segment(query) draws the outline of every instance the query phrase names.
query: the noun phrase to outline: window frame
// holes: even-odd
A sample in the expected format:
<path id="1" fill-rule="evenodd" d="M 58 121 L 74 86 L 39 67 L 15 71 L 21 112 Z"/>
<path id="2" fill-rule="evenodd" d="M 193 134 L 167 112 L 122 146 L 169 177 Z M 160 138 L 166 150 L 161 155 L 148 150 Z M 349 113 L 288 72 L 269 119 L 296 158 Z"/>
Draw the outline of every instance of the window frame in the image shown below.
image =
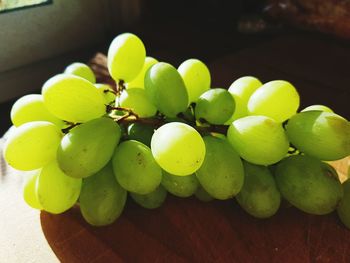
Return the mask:
<path id="1" fill-rule="evenodd" d="M 6 13 L 8 13 L 22 10 L 26 9 L 39 7 L 41 6 L 53 4 L 53 0 L 45 0 L 45 2 L 34 4 L 26 5 L 13 8 L 0 10 L 0 15 Z"/>

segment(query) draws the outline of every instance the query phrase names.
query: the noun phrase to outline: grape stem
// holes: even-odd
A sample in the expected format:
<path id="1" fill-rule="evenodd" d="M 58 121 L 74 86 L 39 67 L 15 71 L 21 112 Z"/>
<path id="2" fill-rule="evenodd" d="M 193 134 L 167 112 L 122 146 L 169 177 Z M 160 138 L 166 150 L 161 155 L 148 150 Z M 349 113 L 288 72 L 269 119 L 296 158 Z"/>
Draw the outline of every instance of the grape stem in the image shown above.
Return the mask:
<path id="1" fill-rule="evenodd" d="M 157 118 L 135 118 L 135 116 L 127 116 L 126 118 L 118 119 L 117 123 L 122 123 L 126 125 L 128 125 L 134 123 L 138 123 L 146 125 L 149 125 L 154 127 L 157 128 L 161 126 L 165 123 L 163 119 Z"/>
<path id="2" fill-rule="evenodd" d="M 65 128 L 61 129 L 62 133 L 66 134 L 73 128 L 81 124 L 82 123 L 76 123 L 66 122 L 69 126 Z"/>
<path id="3" fill-rule="evenodd" d="M 123 80 L 119 80 L 116 84 L 115 89 L 116 95 L 119 96 L 120 96 L 122 92 L 125 88 L 125 82 Z"/>
<path id="4" fill-rule="evenodd" d="M 121 111 L 126 113 L 121 116 L 115 115 L 111 116 L 114 120 L 120 124 L 128 125 L 132 123 L 139 123 L 154 126 L 156 129 L 166 123 L 165 117 L 161 114 L 151 118 L 142 118 L 138 116 L 135 112 L 128 108 L 114 106 L 110 105 L 106 105 L 106 112 L 110 114 L 112 110 L 116 110 Z M 176 117 L 183 119 L 186 123 L 190 123 L 198 132 L 203 133 L 208 133 L 212 132 L 219 133 L 226 135 L 229 126 L 225 125 L 196 126 L 194 121 L 188 119 L 185 115 L 180 113 Z"/>
<path id="5" fill-rule="evenodd" d="M 114 90 L 106 89 L 102 91 L 104 92 L 102 93 L 111 93 L 116 95 L 116 91 L 113 89 Z"/>

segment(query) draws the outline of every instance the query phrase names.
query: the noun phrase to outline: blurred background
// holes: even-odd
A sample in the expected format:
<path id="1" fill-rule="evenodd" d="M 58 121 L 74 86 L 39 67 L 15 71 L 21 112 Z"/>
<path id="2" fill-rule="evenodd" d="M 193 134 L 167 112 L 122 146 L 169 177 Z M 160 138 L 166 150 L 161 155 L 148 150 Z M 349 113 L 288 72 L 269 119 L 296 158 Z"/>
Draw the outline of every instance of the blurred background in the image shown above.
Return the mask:
<path id="1" fill-rule="evenodd" d="M 43 82 L 53 75 L 62 72 L 67 65 L 75 61 L 88 62 L 98 52 L 106 53 L 109 43 L 117 34 L 127 31 L 135 33 L 144 41 L 148 55 L 171 63 L 176 67 L 184 60 L 192 57 L 200 59 L 206 63 L 211 71 L 213 85 L 227 88 L 235 79 L 244 75 L 254 75 L 264 82 L 274 79 L 284 79 L 293 83 L 301 94 L 302 106 L 313 104 L 326 104 L 345 117 L 350 118 L 349 100 L 350 80 L 350 1 L 344 0 L 149 0 L 77 0 L 73 1 L 61 0 L 0 0 L 0 134 L 4 133 L 10 126 L 9 112 L 12 104 L 20 96 L 30 93 L 39 93 Z"/>

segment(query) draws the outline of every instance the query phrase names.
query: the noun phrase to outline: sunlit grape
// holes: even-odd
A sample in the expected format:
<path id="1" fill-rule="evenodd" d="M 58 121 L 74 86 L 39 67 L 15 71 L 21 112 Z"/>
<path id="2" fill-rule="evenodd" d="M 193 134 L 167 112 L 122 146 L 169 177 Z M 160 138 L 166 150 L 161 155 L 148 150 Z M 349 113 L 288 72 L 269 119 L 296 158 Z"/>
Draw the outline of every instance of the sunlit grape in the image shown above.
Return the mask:
<path id="1" fill-rule="evenodd" d="M 350 155 L 350 124 L 347 120 L 336 114 L 322 111 L 306 111 L 294 115 L 288 122 L 286 126 L 286 131 L 289 139 L 296 148 L 302 152 L 322 160 L 335 160 L 343 158 Z"/>
<path id="2" fill-rule="evenodd" d="M 287 136 L 281 124 L 268 117 L 262 116 L 247 116 L 234 121 L 229 127 L 227 135 L 228 140 L 242 158 L 254 164 L 269 165 L 277 162 L 287 155 L 289 147 Z"/>
<path id="3" fill-rule="evenodd" d="M 140 88 L 128 88 L 130 89 L 123 90 L 123 91 L 118 99 L 119 99 L 119 105 L 122 107 L 130 109 L 140 117 L 150 117 L 155 115 L 157 111 L 157 109 L 149 99 L 146 94 L 145 90 Z"/>
<path id="4" fill-rule="evenodd" d="M 106 105 L 107 105 L 115 101 L 116 97 L 116 96 L 111 86 L 107 84 L 97 83 L 96 82 L 95 86 L 99 92 L 100 92 L 104 99 Z"/>
<path id="5" fill-rule="evenodd" d="M 280 80 L 275 80 L 264 84 L 260 87 L 253 93 L 249 99 L 248 104 L 248 110 L 251 115 L 263 115 L 271 118 L 276 121 L 281 123 L 288 119 L 295 114 L 299 106 L 300 100 L 299 95 L 294 86 L 290 83 L 286 81 Z"/>
<path id="6" fill-rule="evenodd" d="M 36 185 L 36 189 L 37 197 L 44 210 L 54 214 L 62 213 L 67 210 L 71 208 L 77 201 L 80 194 L 81 189 L 82 179 L 78 179 L 67 176 L 59 167 L 55 160 L 42 168 L 37 180 Z"/>
<path id="7" fill-rule="evenodd" d="M 46 121 L 51 122 L 60 127 L 64 127 L 64 122 L 49 112 L 45 105 L 41 94 L 30 94 L 22 97 L 17 100 L 13 105 L 11 111 L 11 119 L 13 124 L 17 127 L 25 123 L 33 121 Z"/>
<path id="8" fill-rule="evenodd" d="M 184 81 L 188 94 L 189 98 L 189 102 L 196 102 L 201 94 L 210 89 L 211 82 L 211 78 L 209 70 L 205 64 L 201 61 L 197 59 L 188 59 L 179 66 L 178 71 L 182 77 Z"/>
<path id="9" fill-rule="evenodd" d="M 143 65 L 144 65 L 146 53 L 144 45 L 140 39 L 136 35 L 129 33 L 125 33 L 119 35 L 114 39 L 110 45 L 108 52 L 108 69 L 110 74 L 115 81 L 122 80 L 125 82 L 129 82 L 135 79 L 142 69 Z"/>
<path id="10" fill-rule="evenodd" d="M 94 174 L 104 167 L 111 158 L 118 143 L 121 135 L 121 131 L 117 123 L 115 123 L 112 119 L 105 117 L 101 117 L 82 124 L 70 130 L 63 138 L 58 148 L 57 154 L 57 158 L 60 168 L 69 176 L 79 178 L 87 177 Z"/>
<path id="11" fill-rule="evenodd" d="M 156 107 L 160 112 L 169 117 L 175 117 L 177 114 L 186 110 L 189 103 L 187 90 L 183 81 L 180 75 L 176 69 L 171 65 L 167 63 L 159 62 L 152 66 L 147 72 L 145 78 L 145 90 L 148 96 L 151 101 Z"/>
<path id="12" fill-rule="evenodd" d="M 328 107 L 324 105 L 313 105 L 309 106 L 305 108 L 302 110 L 301 111 L 301 112 L 308 111 L 316 110 L 319 111 L 323 111 L 333 113 L 333 110 Z"/>
<path id="13" fill-rule="evenodd" d="M 153 65 L 157 63 L 159 61 L 152 57 L 146 57 L 145 60 L 144 64 L 141 71 L 139 73 L 136 77 L 135 79 L 134 79 L 130 82 L 126 83 L 126 85 L 125 85 L 127 89 L 132 88 L 144 88 L 144 81 L 145 75 L 148 69 Z"/>
<path id="14" fill-rule="evenodd" d="M 151 143 L 152 154 L 159 165 L 166 171 L 175 175 L 188 175 L 192 174 L 199 169 L 203 162 L 205 155 L 205 145 L 201 136 L 196 130 L 187 124 L 176 122 L 172 122 L 164 125 L 155 131 L 152 138 Z"/>
<path id="15" fill-rule="evenodd" d="M 26 123 L 15 129 L 10 135 L 4 147 L 4 159 L 15 169 L 28 171 L 38 169 L 45 165 L 56 158 L 56 154 L 62 135 L 58 127 L 52 123 L 44 121 L 35 121 Z"/>
<path id="16" fill-rule="evenodd" d="M 233 114 L 235 107 L 235 102 L 232 96 L 227 90 L 219 88 L 214 88 L 216 89 L 211 89 L 202 94 L 198 99 L 195 109 L 195 115 L 197 120 L 203 120 L 212 124 L 223 124 L 230 119 Z"/>
<path id="17" fill-rule="evenodd" d="M 89 66 L 83 63 L 79 62 L 75 62 L 66 67 L 66 68 L 63 73 L 70 74 L 81 77 L 87 80 L 92 83 L 94 83 L 96 82 L 96 78 L 93 72 Z"/>
<path id="18" fill-rule="evenodd" d="M 40 169 L 32 171 L 31 171 L 26 174 L 25 175 L 25 181 L 23 189 L 23 197 L 26 203 L 31 207 L 40 210 L 44 209 L 43 208 L 38 199 L 36 191 L 36 187 L 37 179 L 41 171 Z"/>
<path id="19" fill-rule="evenodd" d="M 250 76 L 246 76 L 238 79 L 233 82 L 230 86 L 228 90 L 233 97 L 235 101 L 235 109 L 234 113 L 230 119 L 227 123 L 227 124 L 231 124 L 232 122 L 233 121 L 242 117 L 249 115 L 249 113 L 247 107 L 250 96 L 255 92 L 255 90 L 259 88 L 262 84 L 257 78 Z"/>
<path id="20" fill-rule="evenodd" d="M 45 105 L 52 114 L 63 120 L 75 123 L 85 122 L 92 119 L 100 117 L 105 114 L 105 101 L 103 97 L 91 82 L 77 76 L 66 74 L 59 74 L 46 81 L 42 89 L 42 93 Z"/>

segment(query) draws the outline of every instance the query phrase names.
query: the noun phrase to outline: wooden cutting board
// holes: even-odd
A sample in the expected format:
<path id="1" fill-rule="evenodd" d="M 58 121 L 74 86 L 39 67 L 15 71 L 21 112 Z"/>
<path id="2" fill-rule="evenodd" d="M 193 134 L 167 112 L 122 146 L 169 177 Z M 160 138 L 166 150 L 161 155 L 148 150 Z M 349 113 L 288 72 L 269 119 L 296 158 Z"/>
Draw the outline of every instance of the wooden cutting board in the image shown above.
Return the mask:
<path id="1" fill-rule="evenodd" d="M 21 196 L 22 178 L 20 174 L 6 166 L 1 158 L 0 195 L 1 214 L 0 219 L 0 262 L 159 262 L 302 262 L 350 262 L 350 231 L 343 226 L 334 213 L 324 216 L 307 215 L 291 207 L 282 207 L 274 217 L 264 220 L 255 219 L 248 215 L 232 200 L 203 203 L 193 198 L 183 199 L 169 196 L 161 209 L 147 210 L 138 206 L 130 199 L 123 214 L 113 225 L 99 228 L 91 227 L 83 220 L 77 207 L 61 215 L 54 215 L 44 212 L 39 212 L 27 207 Z M 350 158 L 332 163 L 344 178 L 350 165 Z"/>

